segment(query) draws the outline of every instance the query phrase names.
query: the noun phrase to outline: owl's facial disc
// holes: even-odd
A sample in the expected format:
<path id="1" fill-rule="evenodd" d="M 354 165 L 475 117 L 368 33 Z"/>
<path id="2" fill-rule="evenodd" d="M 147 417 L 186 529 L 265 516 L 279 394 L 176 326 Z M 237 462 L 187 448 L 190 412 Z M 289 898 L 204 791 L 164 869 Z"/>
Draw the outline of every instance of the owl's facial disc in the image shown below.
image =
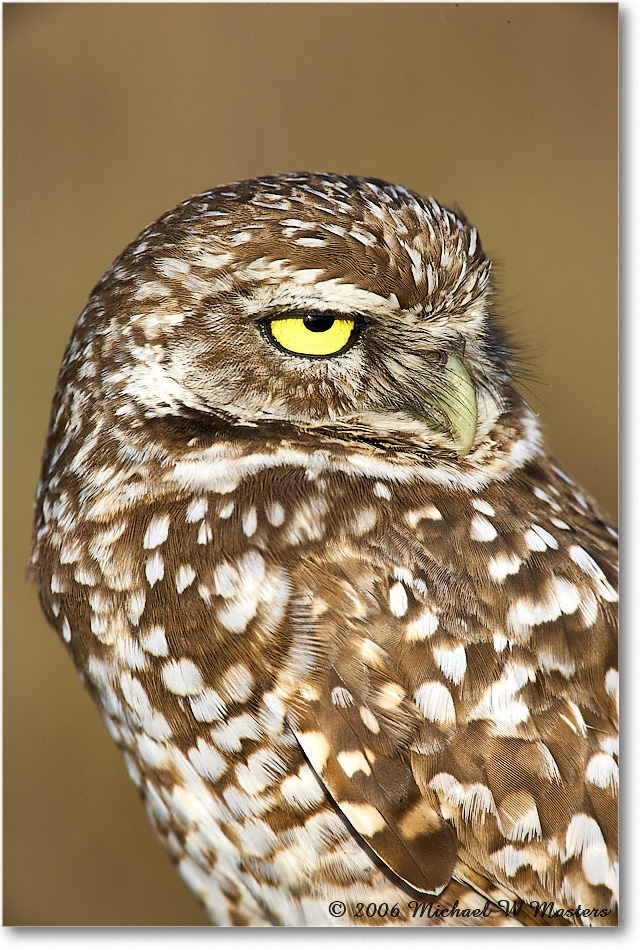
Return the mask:
<path id="1" fill-rule="evenodd" d="M 462 458 L 470 452 L 477 432 L 478 418 L 477 398 L 470 374 L 460 357 L 452 353 L 437 365 L 418 367 L 416 372 L 402 372 L 403 381 L 398 406 L 401 411 L 435 431 L 449 436 L 458 448 L 458 453 Z M 331 361 L 345 353 L 356 341 L 367 324 L 351 315 L 325 310 L 310 310 L 300 313 L 288 312 L 263 322 L 262 327 L 270 343 L 286 355 L 301 356 L 314 360 L 323 359 Z"/>

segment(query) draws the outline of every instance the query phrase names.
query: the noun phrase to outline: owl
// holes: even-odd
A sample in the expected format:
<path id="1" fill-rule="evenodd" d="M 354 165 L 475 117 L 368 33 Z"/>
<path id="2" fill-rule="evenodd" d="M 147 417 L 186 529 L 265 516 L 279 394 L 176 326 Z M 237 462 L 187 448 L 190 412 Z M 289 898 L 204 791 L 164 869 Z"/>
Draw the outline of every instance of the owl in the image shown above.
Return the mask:
<path id="1" fill-rule="evenodd" d="M 617 900 L 617 727 L 616 534 L 607 516 L 567 475 L 543 444 L 537 418 L 513 385 L 514 356 L 494 316 L 490 265 L 475 229 L 456 211 L 382 180 L 300 172 L 258 178 L 200 193 L 165 214 L 127 247 L 96 286 L 67 346 L 55 394 L 37 499 L 32 564 L 43 605 L 120 749 L 154 826 L 185 881 L 217 925 L 605 926 L 615 924 Z"/>

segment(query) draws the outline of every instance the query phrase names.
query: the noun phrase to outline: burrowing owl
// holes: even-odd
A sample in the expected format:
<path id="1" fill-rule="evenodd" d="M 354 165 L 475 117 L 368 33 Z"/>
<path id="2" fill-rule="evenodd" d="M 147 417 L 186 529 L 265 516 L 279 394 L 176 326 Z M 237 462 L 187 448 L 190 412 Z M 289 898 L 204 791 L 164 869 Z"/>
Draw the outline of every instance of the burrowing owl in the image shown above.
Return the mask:
<path id="1" fill-rule="evenodd" d="M 476 232 L 457 212 L 383 181 L 324 174 L 287 174 L 233 184 L 189 199 L 151 225 L 123 252 L 96 287 L 67 347 L 56 391 L 38 496 L 33 560 L 43 604 L 125 756 L 153 823 L 185 879 L 217 923 L 273 924 L 612 924 L 615 919 L 617 831 L 615 533 L 606 516 L 558 466 L 543 446 L 536 418 L 512 385 L 511 352 L 493 319 L 489 266 Z"/>

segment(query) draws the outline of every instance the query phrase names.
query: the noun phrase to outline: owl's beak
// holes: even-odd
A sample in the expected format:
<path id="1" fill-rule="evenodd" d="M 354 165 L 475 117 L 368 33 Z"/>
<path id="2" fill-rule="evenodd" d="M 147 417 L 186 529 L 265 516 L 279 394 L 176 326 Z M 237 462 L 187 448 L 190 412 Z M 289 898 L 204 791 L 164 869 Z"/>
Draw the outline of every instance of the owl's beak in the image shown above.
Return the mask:
<path id="1" fill-rule="evenodd" d="M 478 419 L 477 400 L 475 390 L 469 373 L 461 359 L 454 355 L 450 355 L 445 365 L 438 375 L 438 380 L 429 388 L 423 389 L 424 405 L 428 403 L 422 415 L 425 421 L 449 434 L 458 446 L 459 457 L 463 458 L 470 452 L 476 435 Z"/>
<path id="2" fill-rule="evenodd" d="M 477 399 L 471 378 L 463 362 L 456 356 L 450 354 L 444 370 L 445 384 L 445 395 L 441 407 L 449 422 L 454 440 L 460 444 L 460 455 L 465 456 L 470 452 L 476 435 L 478 419 Z"/>

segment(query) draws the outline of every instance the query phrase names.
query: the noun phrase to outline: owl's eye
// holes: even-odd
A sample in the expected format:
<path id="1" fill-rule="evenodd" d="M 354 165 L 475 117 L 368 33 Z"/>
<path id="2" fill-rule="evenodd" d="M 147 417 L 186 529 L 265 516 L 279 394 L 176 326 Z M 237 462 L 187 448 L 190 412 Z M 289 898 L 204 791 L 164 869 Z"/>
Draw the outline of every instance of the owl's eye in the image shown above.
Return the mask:
<path id="1" fill-rule="evenodd" d="M 320 314 L 308 314 L 301 317 L 289 317 L 273 319 L 267 325 L 270 336 L 282 349 L 292 353 L 310 356 L 325 356 L 334 355 L 344 350 L 351 341 L 355 328 L 355 320 L 322 313 Z"/>

